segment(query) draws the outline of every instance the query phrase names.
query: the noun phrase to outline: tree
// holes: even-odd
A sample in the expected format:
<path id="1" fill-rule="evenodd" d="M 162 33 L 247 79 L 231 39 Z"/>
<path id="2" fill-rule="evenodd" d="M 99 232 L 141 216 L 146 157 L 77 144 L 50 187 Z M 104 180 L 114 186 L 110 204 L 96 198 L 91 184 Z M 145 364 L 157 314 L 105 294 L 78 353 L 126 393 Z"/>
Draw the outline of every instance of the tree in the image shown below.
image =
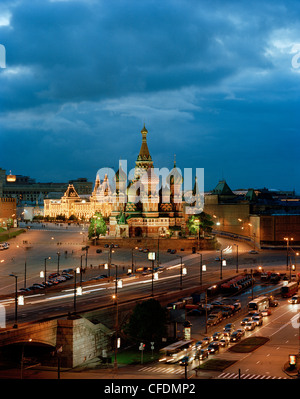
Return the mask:
<path id="1" fill-rule="evenodd" d="M 211 216 L 204 212 L 195 215 L 191 215 L 188 220 L 187 224 L 190 234 L 194 235 L 198 235 L 201 230 L 205 233 L 210 233 L 212 230 L 214 223 L 212 220 Z"/>
<path id="2" fill-rule="evenodd" d="M 137 342 L 161 342 L 162 337 L 166 336 L 166 313 L 165 309 L 161 307 L 160 303 L 156 299 L 151 299 L 137 304 L 134 309 L 130 317 L 128 324 L 125 326 L 124 331 L 133 340 Z"/>
<path id="3" fill-rule="evenodd" d="M 95 237 L 99 238 L 100 235 L 105 235 L 106 233 L 107 227 L 105 221 L 102 216 L 100 212 L 96 212 L 94 216 L 91 218 L 88 233 L 88 237 L 90 238 Z"/>

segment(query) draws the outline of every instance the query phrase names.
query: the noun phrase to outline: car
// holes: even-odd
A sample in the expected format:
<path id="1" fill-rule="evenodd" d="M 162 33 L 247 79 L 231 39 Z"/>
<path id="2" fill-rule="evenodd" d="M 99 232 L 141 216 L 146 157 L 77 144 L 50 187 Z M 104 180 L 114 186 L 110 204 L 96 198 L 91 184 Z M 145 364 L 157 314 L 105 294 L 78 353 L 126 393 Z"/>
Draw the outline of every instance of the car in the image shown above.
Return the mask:
<path id="1" fill-rule="evenodd" d="M 277 307 L 279 304 L 280 303 L 276 300 L 270 300 L 269 305 L 271 307 Z"/>
<path id="2" fill-rule="evenodd" d="M 51 279 L 59 276 L 60 274 L 56 272 L 57 273 L 53 273 L 49 274 L 48 278 Z"/>
<path id="3" fill-rule="evenodd" d="M 180 365 L 187 365 L 193 362 L 194 358 L 195 357 L 189 356 L 184 356 L 179 362 Z"/>
<path id="4" fill-rule="evenodd" d="M 241 339 L 241 335 L 238 331 L 234 331 L 234 333 L 233 331 L 230 337 L 230 342 L 236 342 L 240 340 Z"/>
<path id="5" fill-rule="evenodd" d="M 258 254 L 258 252 L 254 250 L 251 250 L 247 253 L 252 254 Z"/>
<path id="6" fill-rule="evenodd" d="M 69 269 L 65 269 L 61 272 L 64 274 L 65 273 L 69 273 L 73 272 L 73 269 L 71 268 L 67 268 Z"/>
<path id="7" fill-rule="evenodd" d="M 225 347 L 229 345 L 229 339 L 227 338 L 223 338 L 219 341 L 219 345 L 222 347 Z"/>
<path id="8" fill-rule="evenodd" d="M 262 317 L 255 316 L 255 317 L 252 318 L 252 319 L 256 324 L 257 326 L 261 326 L 263 324 L 263 320 Z"/>
<path id="9" fill-rule="evenodd" d="M 101 249 L 97 249 L 96 252 L 97 253 L 102 253 L 102 250 Z"/>
<path id="10" fill-rule="evenodd" d="M 64 273 L 63 276 L 64 277 L 69 280 L 70 279 L 74 278 L 72 277 L 74 276 L 68 273 Z"/>
<path id="11" fill-rule="evenodd" d="M 173 254 L 175 254 L 177 252 L 176 249 L 172 249 L 170 253 Z"/>
<path id="12" fill-rule="evenodd" d="M 197 352 L 196 357 L 197 359 L 202 360 L 206 358 L 208 358 L 209 353 L 208 349 L 205 348 L 204 350 L 203 348 L 201 349 Z"/>
<path id="13" fill-rule="evenodd" d="M 109 244 L 104 244 L 104 247 L 107 248 L 109 247 Z"/>
<path id="14" fill-rule="evenodd" d="M 201 340 L 197 342 L 196 341 L 196 345 L 195 343 L 196 350 L 199 349 L 203 348 L 203 347 L 208 345 L 208 342 L 206 341 Z"/>
<path id="15" fill-rule="evenodd" d="M 215 341 L 214 341 L 209 344 L 207 349 L 208 349 L 209 354 L 214 354 L 219 352 L 219 342 Z"/>
<path id="16" fill-rule="evenodd" d="M 246 323 L 245 328 L 246 331 L 251 331 L 255 329 L 256 325 L 257 324 L 253 321 L 248 321 L 250 322 Z"/>
<path id="17" fill-rule="evenodd" d="M 223 331 L 230 332 L 232 332 L 233 331 L 235 327 L 234 323 L 228 323 L 228 325 L 227 323 L 223 329 Z"/>
<path id="18" fill-rule="evenodd" d="M 213 337 L 214 341 L 218 341 L 223 338 L 224 334 L 221 332 L 215 332 L 213 335 Z"/>
<path id="19" fill-rule="evenodd" d="M 30 287 L 33 287 L 33 289 L 44 289 L 44 286 L 41 284 L 35 283 Z"/>
<path id="20" fill-rule="evenodd" d="M 67 278 L 65 276 L 61 275 L 62 276 L 58 276 L 57 279 L 58 281 L 62 282 L 67 280 Z"/>
<path id="21" fill-rule="evenodd" d="M 213 342 L 213 337 L 211 336 L 209 337 L 204 337 L 202 341 L 207 343 L 206 344 L 206 345 L 211 344 L 209 343 Z"/>
<path id="22" fill-rule="evenodd" d="M 168 250 L 167 248 L 167 252 L 170 253 L 171 251 L 170 247 Z"/>
<path id="23" fill-rule="evenodd" d="M 268 316 L 272 314 L 272 312 L 270 308 L 263 310 L 261 313 L 262 316 L 264 317 Z"/>
<path id="24" fill-rule="evenodd" d="M 119 248 L 119 245 L 118 244 L 114 244 L 115 249 L 116 248 Z"/>
<path id="25" fill-rule="evenodd" d="M 246 325 L 250 320 L 251 322 L 251 317 L 247 317 L 243 318 L 240 324 L 243 326 Z"/>
<path id="26" fill-rule="evenodd" d="M 244 336 L 245 334 L 245 330 L 241 328 L 238 328 L 240 329 L 235 330 L 239 332 L 241 336 Z"/>
<path id="27" fill-rule="evenodd" d="M 17 291 L 20 293 L 23 293 L 31 291 L 30 290 L 30 288 L 21 288 Z"/>
<path id="28" fill-rule="evenodd" d="M 217 256 L 215 259 L 215 261 L 220 261 L 220 257 Z"/>
<path id="29" fill-rule="evenodd" d="M 289 303 L 294 304 L 299 304 L 300 302 L 300 297 L 299 295 L 295 295 L 291 297 L 288 301 Z"/>

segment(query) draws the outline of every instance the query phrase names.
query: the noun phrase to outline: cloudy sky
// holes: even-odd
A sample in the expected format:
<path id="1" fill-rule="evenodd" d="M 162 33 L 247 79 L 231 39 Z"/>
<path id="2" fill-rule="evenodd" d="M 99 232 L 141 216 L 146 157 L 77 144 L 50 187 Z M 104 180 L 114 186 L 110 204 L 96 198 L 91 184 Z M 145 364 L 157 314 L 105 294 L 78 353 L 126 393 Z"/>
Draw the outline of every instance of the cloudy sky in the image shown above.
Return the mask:
<path id="1" fill-rule="evenodd" d="M 0 0 L 0 42 L 6 48 L 6 68 L 0 68 L 0 167 L 17 174 L 28 175 L 42 182 L 50 181 L 63 182 L 80 177 L 87 177 L 93 182 L 98 168 L 111 167 L 117 170 L 119 159 L 127 159 L 129 169 L 133 167 L 141 145 L 141 130 L 145 122 L 148 133 L 148 144 L 155 166 L 172 168 L 175 153 L 179 168 L 205 168 L 205 190 L 213 189 L 223 177 L 232 189 L 265 187 L 300 191 L 299 143 L 300 51 L 300 3 L 295 1 L 162 0 Z"/>

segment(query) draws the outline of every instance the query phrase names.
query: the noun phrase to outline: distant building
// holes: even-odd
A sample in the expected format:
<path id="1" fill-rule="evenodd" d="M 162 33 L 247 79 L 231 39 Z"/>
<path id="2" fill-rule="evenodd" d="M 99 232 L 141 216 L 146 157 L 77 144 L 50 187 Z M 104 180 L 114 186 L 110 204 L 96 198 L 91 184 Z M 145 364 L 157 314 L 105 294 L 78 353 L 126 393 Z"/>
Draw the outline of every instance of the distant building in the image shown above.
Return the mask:
<path id="1" fill-rule="evenodd" d="M 0 227 L 5 229 L 9 226 L 14 227 L 16 226 L 17 215 L 16 204 L 16 200 L 11 198 L 0 198 Z"/>
<path id="2" fill-rule="evenodd" d="M 221 180 L 213 190 L 205 196 L 204 211 L 213 217 L 216 231 L 223 232 L 243 237 L 248 237 L 254 244 L 258 246 L 266 244 L 284 244 L 284 237 L 292 237 L 294 242 L 300 244 L 300 197 L 296 195 L 294 191 L 268 190 L 267 188 L 259 189 L 238 190 L 234 191 L 231 190 L 225 180 Z"/>
<path id="3" fill-rule="evenodd" d="M 36 182 L 36 180 L 27 176 L 8 174 L 6 174 L 6 170 L 0 168 L 0 197 L 9 198 L 15 198 L 17 205 L 23 206 L 29 203 L 34 204 L 37 202 L 41 205 L 43 205 L 43 200 L 53 193 L 63 193 L 67 190 L 68 184 L 73 184 L 80 196 L 81 195 L 90 195 L 93 188 L 93 183 L 88 181 L 86 178 L 78 178 L 78 179 L 69 181 L 69 183 L 56 183 L 52 182 L 46 183 Z"/>

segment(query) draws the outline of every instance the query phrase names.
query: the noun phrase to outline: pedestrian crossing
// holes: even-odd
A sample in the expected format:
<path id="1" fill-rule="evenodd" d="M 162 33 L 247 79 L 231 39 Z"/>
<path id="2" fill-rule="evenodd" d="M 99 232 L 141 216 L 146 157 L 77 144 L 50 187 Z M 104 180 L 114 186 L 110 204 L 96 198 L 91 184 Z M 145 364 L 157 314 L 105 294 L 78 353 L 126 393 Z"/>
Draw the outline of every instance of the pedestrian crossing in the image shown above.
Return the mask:
<path id="1" fill-rule="evenodd" d="M 219 379 L 254 379 L 252 380 L 259 379 L 266 379 L 264 380 L 273 379 L 287 379 L 287 377 L 279 377 L 267 375 L 252 374 L 242 373 L 240 375 L 237 373 L 231 373 L 229 372 L 225 373 L 225 372 L 216 377 Z"/>
<path id="2" fill-rule="evenodd" d="M 158 373 L 169 374 L 175 374 L 179 375 L 180 374 L 184 374 L 185 370 L 181 368 L 162 367 L 148 366 L 150 367 L 143 367 L 137 371 L 141 372 Z"/>

